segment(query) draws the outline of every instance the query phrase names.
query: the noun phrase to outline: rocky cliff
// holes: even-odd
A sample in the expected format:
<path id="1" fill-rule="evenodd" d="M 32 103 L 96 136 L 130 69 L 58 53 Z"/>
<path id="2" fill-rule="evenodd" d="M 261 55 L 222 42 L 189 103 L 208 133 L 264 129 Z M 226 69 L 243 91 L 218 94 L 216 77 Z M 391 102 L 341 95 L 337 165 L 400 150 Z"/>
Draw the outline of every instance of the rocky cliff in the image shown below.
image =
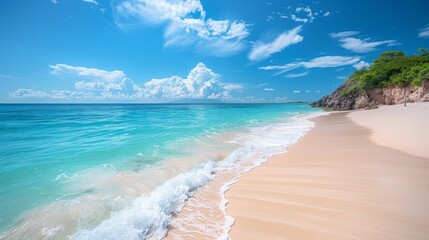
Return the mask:
<path id="1" fill-rule="evenodd" d="M 330 95 L 324 97 L 318 101 L 311 104 L 314 107 L 320 107 L 326 110 L 350 110 L 366 108 L 372 103 L 372 107 L 377 104 L 386 105 L 400 104 L 404 102 L 406 91 L 407 102 L 416 102 L 429 101 L 429 81 L 425 81 L 422 86 L 411 86 L 404 88 L 396 86 L 393 86 L 385 88 L 377 88 L 365 91 L 355 88 L 355 83 L 351 81 L 348 81 L 338 88 Z"/>

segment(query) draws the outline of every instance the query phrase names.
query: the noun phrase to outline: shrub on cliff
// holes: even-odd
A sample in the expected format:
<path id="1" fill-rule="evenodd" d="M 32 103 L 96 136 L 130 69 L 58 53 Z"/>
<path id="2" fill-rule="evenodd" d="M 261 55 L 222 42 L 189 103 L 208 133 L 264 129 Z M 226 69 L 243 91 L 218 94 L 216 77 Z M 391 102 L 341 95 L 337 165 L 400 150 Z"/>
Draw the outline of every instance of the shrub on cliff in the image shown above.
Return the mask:
<path id="1" fill-rule="evenodd" d="M 382 53 L 379 57 L 375 59 L 373 63 L 370 67 L 357 70 L 349 77 L 347 81 L 343 84 L 330 95 L 324 97 L 318 101 L 311 104 L 313 106 L 321 107 L 334 110 L 345 110 L 365 107 L 364 105 L 374 100 L 374 91 L 379 91 L 382 89 L 394 86 L 395 87 L 405 88 L 411 86 L 422 86 L 425 81 L 429 81 L 429 51 L 425 49 L 421 48 L 416 55 L 406 56 L 404 52 L 400 51 L 389 51 Z M 403 90 L 405 99 L 408 91 Z M 391 98 L 388 102 L 392 102 Z"/>
<path id="2" fill-rule="evenodd" d="M 373 65 L 358 77 L 357 82 L 362 85 L 365 90 L 377 88 L 384 88 L 396 85 L 401 87 L 405 87 L 411 84 L 418 86 L 420 86 L 424 80 L 427 80 L 429 73 L 429 51 L 425 49 L 419 49 L 420 53 L 412 56 L 405 56 L 404 52 L 398 51 L 388 51 L 383 53 L 376 59 L 374 61 Z"/>

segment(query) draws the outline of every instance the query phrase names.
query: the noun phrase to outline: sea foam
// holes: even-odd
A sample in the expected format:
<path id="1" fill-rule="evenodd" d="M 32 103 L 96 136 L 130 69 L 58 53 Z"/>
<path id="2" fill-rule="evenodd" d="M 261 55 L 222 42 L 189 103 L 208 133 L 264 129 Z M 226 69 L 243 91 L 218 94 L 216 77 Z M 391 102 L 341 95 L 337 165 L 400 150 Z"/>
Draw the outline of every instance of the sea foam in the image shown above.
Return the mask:
<path id="1" fill-rule="evenodd" d="M 160 239 L 165 236 L 167 230 L 167 226 L 174 212 L 180 211 L 186 199 L 191 195 L 194 190 L 203 185 L 213 178 L 214 162 L 207 162 L 186 173 L 183 173 L 169 180 L 156 189 L 148 196 L 142 196 L 134 200 L 133 204 L 129 207 L 120 211 L 112 213 L 110 217 L 102 222 L 96 228 L 81 230 L 72 237 L 72 239 L 89 239 L 93 240 L 100 239 Z"/>
<path id="2" fill-rule="evenodd" d="M 199 165 L 195 168 L 179 175 L 165 182 L 148 195 L 144 195 L 135 199 L 129 207 L 112 213 L 109 218 L 101 222 L 98 226 L 88 229 L 81 229 L 70 238 L 75 239 L 162 239 L 167 233 L 169 224 L 174 214 L 180 211 L 189 197 L 199 188 L 214 178 L 216 172 L 234 169 L 238 173 L 237 177 L 227 182 L 219 191 L 222 197 L 219 207 L 225 216 L 225 222 L 223 226 L 223 233 L 218 239 L 229 239 L 229 231 L 235 220 L 227 214 L 227 200 L 224 193 L 229 189 L 230 185 L 236 182 L 240 173 L 249 171 L 267 161 L 268 157 L 286 152 L 286 147 L 298 141 L 315 124 L 303 116 L 290 118 L 284 121 L 259 127 L 250 128 L 248 132 L 237 134 L 233 141 L 241 145 L 223 160 L 219 162 L 210 161 Z M 237 164 L 244 161 L 252 163 L 244 166 Z"/>

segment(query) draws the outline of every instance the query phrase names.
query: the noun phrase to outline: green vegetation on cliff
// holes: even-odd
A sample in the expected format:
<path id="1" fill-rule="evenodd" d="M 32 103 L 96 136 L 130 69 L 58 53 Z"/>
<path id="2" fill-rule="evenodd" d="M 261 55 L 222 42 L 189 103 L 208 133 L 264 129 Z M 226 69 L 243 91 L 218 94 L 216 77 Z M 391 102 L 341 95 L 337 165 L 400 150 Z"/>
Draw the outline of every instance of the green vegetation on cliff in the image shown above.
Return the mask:
<path id="1" fill-rule="evenodd" d="M 412 85 L 417 86 L 421 86 L 425 80 L 429 80 L 429 51 L 425 49 L 421 48 L 417 55 L 409 56 L 405 56 L 404 52 L 400 51 L 387 51 L 383 53 L 375 60 L 371 67 L 355 71 L 349 78 L 347 81 L 351 87 L 342 89 L 341 96 L 351 95 L 356 96 L 362 94 L 362 92 L 372 89 L 379 88 L 386 88 L 392 86 L 406 87 Z"/>
<path id="2" fill-rule="evenodd" d="M 429 101 L 429 51 L 423 48 L 415 55 L 409 56 L 405 56 L 404 52 L 398 51 L 388 51 L 383 53 L 376 59 L 370 67 L 357 70 L 351 75 L 345 83 L 344 83 L 332 93 L 309 105 L 316 107 L 321 107 L 327 110 L 348 110 L 373 107 L 379 104 L 396 104 L 409 101 L 411 102 L 420 101 Z"/>

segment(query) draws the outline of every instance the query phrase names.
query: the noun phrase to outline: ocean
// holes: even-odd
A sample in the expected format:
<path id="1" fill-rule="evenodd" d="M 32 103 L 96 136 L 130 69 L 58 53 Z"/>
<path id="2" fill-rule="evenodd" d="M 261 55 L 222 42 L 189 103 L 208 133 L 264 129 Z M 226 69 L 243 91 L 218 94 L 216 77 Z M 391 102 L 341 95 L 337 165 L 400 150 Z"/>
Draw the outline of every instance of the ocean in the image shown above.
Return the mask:
<path id="1" fill-rule="evenodd" d="M 295 142 L 314 126 L 305 116 L 319 114 L 320 110 L 311 108 L 304 104 L 27 104 L 2 104 L 0 111 L 0 239 L 65 239 L 161 239 L 166 235 L 169 225 L 177 213 L 196 190 L 211 181 L 218 173 L 232 168 L 244 160 L 252 163 L 238 171 L 247 171 L 259 165 L 272 155 L 285 152 L 285 148 Z M 220 223 L 225 229 L 233 223 Z"/>

